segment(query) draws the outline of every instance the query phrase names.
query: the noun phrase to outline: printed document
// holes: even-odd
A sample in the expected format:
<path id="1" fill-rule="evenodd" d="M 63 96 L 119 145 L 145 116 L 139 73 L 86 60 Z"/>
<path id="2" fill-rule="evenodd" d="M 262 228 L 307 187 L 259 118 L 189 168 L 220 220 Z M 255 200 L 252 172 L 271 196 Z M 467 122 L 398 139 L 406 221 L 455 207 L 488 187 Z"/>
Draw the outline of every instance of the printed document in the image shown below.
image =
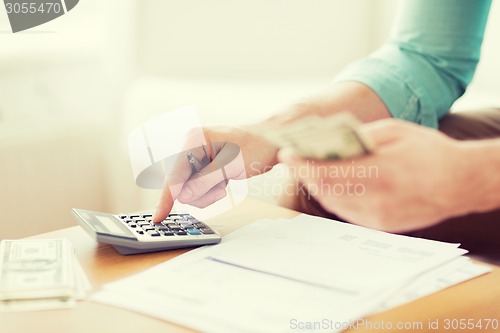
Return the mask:
<path id="1" fill-rule="evenodd" d="M 297 332 L 297 323 L 322 323 L 316 328 L 321 331 L 340 332 L 362 317 L 409 301 L 487 272 L 487 267 L 473 264 L 462 255 L 468 251 L 458 248 L 458 245 L 394 235 L 349 224 L 305 215 L 301 215 L 291 220 L 261 220 L 240 229 L 225 237 L 221 244 L 196 249 L 136 275 L 105 285 L 102 290 L 91 296 L 94 301 L 122 307 L 184 325 L 205 332 Z"/>

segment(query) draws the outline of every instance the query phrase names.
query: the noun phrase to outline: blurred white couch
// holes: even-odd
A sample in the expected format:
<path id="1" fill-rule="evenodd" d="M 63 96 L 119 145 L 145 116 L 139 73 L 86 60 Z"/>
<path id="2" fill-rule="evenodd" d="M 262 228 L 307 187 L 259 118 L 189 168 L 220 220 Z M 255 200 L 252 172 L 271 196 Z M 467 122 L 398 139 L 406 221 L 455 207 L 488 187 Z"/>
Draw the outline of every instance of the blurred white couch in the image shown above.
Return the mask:
<path id="1" fill-rule="evenodd" d="M 97 209 L 104 209 L 107 191 L 104 180 L 102 155 L 96 129 L 90 124 L 75 123 L 71 124 L 53 119 L 49 124 L 34 123 L 25 123 L 14 131 L 9 123 L 0 123 L 0 238 L 14 238 L 31 235 L 71 225 L 70 209 L 76 205 Z"/>
<path id="2" fill-rule="evenodd" d="M 105 119 L 100 113 L 103 104 L 98 85 L 85 87 L 85 82 L 94 82 L 99 76 L 96 60 L 85 56 L 72 59 L 68 57 L 45 59 L 36 54 L 23 57 L 13 56 L 5 57 L 0 65 L 0 239 L 22 237 L 73 225 L 70 209 L 79 206 L 98 210 L 106 208 L 108 186 L 106 185 L 104 152 L 107 146 L 104 139 Z"/>

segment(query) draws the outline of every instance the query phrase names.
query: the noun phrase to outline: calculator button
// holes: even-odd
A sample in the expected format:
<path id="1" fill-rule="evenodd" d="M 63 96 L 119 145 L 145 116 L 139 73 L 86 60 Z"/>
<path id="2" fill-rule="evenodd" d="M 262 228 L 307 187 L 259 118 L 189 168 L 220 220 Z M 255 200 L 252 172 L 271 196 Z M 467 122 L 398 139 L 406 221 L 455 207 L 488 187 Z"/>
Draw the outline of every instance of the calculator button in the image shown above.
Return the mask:
<path id="1" fill-rule="evenodd" d="M 120 214 L 119 217 L 121 219 L 126 219 L 127 217 L 127 215 Z"/>
<path id="2" fill-rule="evenodd" d="M 149 230 L 151 231 L 147 231 L 147 234 L 150 236 L 157 237 L 155 236 L 160 236 L 160 235 L 157 231 L 153 230 Z"/>
<path id="3" fill-rule="evenodd" d="M 144 233 L 145 232 L 141 230 L 137 230 L 137 233 L 143 235 Z"/>
<path id="4" fill-rule="evenodd" d="M 142 229 L 145 231 L 156 231 L 154 227 L 150 226 L 142 226 Z"/>
<path id="5" fill-rule="evenodd" d="M 140 216 L 138 215 L 130 215 L 129 218 L 134 219 L 140 218 Z"/>
<path id="6" fill-rule="evenodd" d="M 184 228 L 189 227 L 190 227 L 193 225 L 189 222 L 180 222 L 179 225 Z"/>
<path id="7" fill-rule="evenodd" d="M 166 227 L 173 228 L 179 228 L 179 226 L 175 223 L 168 223 L 164 225 L 168 226 Z"/>
<path id="8" fill-rule="evenodd" d="M 124 222 L 128 224 L 133 222 L 133 220 L 124 220 Z"/>
<path id="9" fill-rule="evenodd" d="M 193 227 L 200 228 L 209 228 L 203 223 L 200 222 L 193 224 Z"/>
<path id="10" fill-rule="evenodd" d="M 143 214 L 142 217 L 146 219 L 151 219 L 152 218 L 152 214 Z"/>
<path id="11" fill-rule="evenodd" d="M 161 231 L 169 231 L 169 228 L 164 226 L 156 226 L 156 228 L 155 226 L 156 230 Z"/>
<path id="12" fill-rule="evenodd" d="M 186 231 L 191 235 L 200 235 L 201 233 L 198 229 L 194 228 L 187 228 Z"/>
<path id="13" fill-rule="evenodd" d="M 201 233 L 206 234 L 213 234 L 215 233 L 212 229 L 208 228 L 203 228 L 199 229 Z"/>
<path id="14" fill-rule="evenodd" d="M 173 236 L 175 235 L 174 232 L 170 231 L 163 231 L 163 235 L 166 236 Z"/>
<path id="15" fill-rule="evenodd" d="M 138 227 L 137 226 L 135 223 L 131 223 L 130 225 L 129 223 L 129 227 L 134 228 Z"/>
<path id="16" fill-rule="evenodd" d="M 175 230 L 175 234 L 179 236 L 182 236 L 187 235 L 186 231 L 180 230 L 176 231 Z"/>

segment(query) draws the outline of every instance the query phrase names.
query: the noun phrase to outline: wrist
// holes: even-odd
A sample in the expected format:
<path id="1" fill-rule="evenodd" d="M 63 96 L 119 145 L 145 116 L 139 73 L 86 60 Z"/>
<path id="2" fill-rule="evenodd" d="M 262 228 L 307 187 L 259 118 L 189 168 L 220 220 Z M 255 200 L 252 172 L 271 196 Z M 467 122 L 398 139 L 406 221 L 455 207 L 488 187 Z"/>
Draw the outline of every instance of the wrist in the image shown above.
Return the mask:
<path id="1" fill-rule="evenodd" d="M 464 168 L 460 182 L 464 183 L 462 187 L 461 196 L 466 200 L 460 200 L 468 208 L 466 213 L 486 212 L 494 209 L 500 207 L 500 197 L 498 194 L 500 190 L 500 175 L 497 170 L 500 170 L 500 140 L 484 140 L 480 141 L 468 141 L 458 142 L 459 152 L 463 161 Z"/>

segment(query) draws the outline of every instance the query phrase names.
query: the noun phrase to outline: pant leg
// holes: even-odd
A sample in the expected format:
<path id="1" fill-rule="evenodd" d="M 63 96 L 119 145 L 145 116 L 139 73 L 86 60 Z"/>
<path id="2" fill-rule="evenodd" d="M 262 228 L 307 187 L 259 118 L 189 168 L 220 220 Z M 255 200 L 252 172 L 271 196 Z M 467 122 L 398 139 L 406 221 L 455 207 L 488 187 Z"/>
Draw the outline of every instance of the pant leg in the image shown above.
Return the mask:
<path id="1" fill-rule="evenodd" d="M 500 208 L 490 212 L 457 217 L 447 220 L 437 225 L 428 228 L 407 233 L 412 236 L 451 242 L 461 243 L 463 247 L 472 253 L 493 261 L 500 260 Z M 449 136 L 458 140 L 477 140 L 500 137 L 500 109 L 492 108 L 474 111 L 449 114 L 441 120 L 439 130 Z M 341 220 L 335 215 L 327 211 L 306 192 L 302 191 L 293 196 L 289 196 L 280 198 L 280 205 L 305 213 L 332 219 Z M 296 183 L 296 178 L 288 181 Z"/>
<path id="2" fill-rule="evenodd" d="M 444 117 L 439 124 L 439 130 L 449 136 L 458 140 L 476 140 L 496 138 L 500 137 L 500 108 L 492 108 L 488 109 L 484 109 L 468 112 L 459 112 L 450 114 Z"/>

